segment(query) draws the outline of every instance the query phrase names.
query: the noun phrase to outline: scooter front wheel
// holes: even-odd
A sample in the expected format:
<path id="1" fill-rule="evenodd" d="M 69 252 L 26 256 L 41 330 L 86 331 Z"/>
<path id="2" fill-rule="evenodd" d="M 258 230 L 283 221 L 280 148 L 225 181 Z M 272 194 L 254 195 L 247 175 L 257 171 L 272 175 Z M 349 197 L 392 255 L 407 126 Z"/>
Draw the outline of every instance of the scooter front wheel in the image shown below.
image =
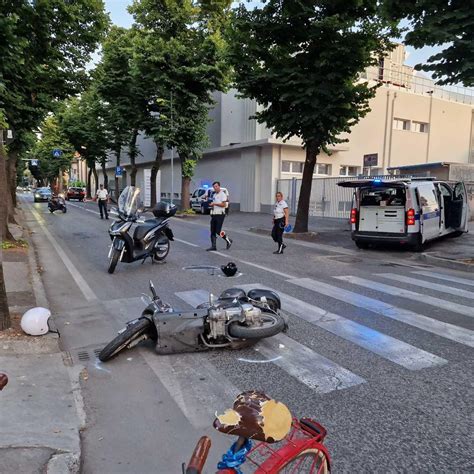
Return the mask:
<path id="1" fill-rule="evenodd" d="M 67 212 L 67 208 L 65 207 L 63 207 L 62 212 L 65 213 Z"/>
<path id="2" fill-rule="evenodd" d="M 155 248 L 154 259 L 157 261 L 161 261 L 165 259 L 169 252 L 170 248 L 170 244 L 169 239 L 165 236 L 161 238 L 160 239 L 155 246 Z"/>
<path id="3" fill-rule="evenodd" d="M 99 359 L 104 362 L 110 359 L 142 336 L 149 330 L 152 323 L 146 318 L 140 318 L 129 326 L 106 346 L 102 350 L 99 355 Z"/>
<path id="4" fill-rule="evenodd" d="M 285 321 L 282 316 L 277 314 L 263 313 L 261 317 L 263 321 L 261 326 L 246 326 L 236 322 L 229 324 L 228 330 L 231 337 L 241 339 L 259 339 L 273 336 L 281 332 L 285 327 Z"/>
<path id="5" fill-rule="evenodd" d="M 114 248 L 112 252 L 112 254 L 109 261 L 108 273 L 111 274 L 114 272 L 116 267 L 119 260 L 120 255 L 120 251 Z"/>

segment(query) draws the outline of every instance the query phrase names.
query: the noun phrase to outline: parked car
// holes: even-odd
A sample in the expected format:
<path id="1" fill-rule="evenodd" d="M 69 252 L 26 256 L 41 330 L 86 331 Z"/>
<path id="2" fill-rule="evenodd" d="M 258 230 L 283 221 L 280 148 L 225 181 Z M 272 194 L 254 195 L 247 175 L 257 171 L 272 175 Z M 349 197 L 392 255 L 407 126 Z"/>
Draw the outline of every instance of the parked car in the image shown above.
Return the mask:
<path id="1" fill-rule="evenodd" d="M 83 188 L 79 187 L 71 187 L 67 189 L 66 198 L 67 200 L 76 199 L 80 201 L 84 201 L 85 197 L 85 192 Z"/>
<path id="2" fill-rule="evenodd" d="M 193 210 L 202 214 L 209 214 L 210 210 L 209 203 L 212 202 L 212 199 L 214 192 L 213 188 L 200 187 L 195 190 L 191 196 L 190 202 L 190 206 Z M 221 190 L 229 197 L 229 194 L 227 189 L 221 186 Z M 226 214 L 228 214 L 228 203 L 226 209 Z"/>
<path id="3" fill-rule="evenodd" d="M 421 251 L 425 242 L 433 240 L 446 235 L 459 236 L 468 231 L 469 209 L 464 182 L 450 183 L 428 178 L 412 178 L 410 179 L 390 180 L 374 179 L 339 182 L 338 186 L 355 188 L 353 197 L 350 221 L 352 225 L 352 238 L 359 248 L 366 248 L 369 244 L 390 242 L 410 245 Z"/>
<path id="4" fill-rule="evenodd" d="M 52 194 L 51 189 L 48 187 L 40 187 L 42 188 L 37 188 L 34 193 L 34 202 L 46 202 L 51 198 Z"/>

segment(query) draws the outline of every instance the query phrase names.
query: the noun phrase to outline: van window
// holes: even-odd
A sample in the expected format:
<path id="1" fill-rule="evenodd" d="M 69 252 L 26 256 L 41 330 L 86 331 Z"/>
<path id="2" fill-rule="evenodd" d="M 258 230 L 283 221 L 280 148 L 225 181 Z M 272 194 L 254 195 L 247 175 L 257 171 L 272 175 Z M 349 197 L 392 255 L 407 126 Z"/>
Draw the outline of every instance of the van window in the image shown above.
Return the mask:
<path id="1" fill-rule="evenodd" d="M 198 197 L 200 197 L 205 194 L 206 190 L 205 189 L 201 189 L 199 190 L 198 191 Z"/>
<path id="2" fill-rule="evenodd" d="M 438 207 L 438 201 L 434 191 L 434 187 L 430 184 L 431 185 L 422 185 L 418 186 L 418 190 L 420 201 L 420 207 Z"/>
<path id="3" fill-rule="evenodd" d="M 371 187 L 369 188 L 362 188 L 360 192 L 360 206 L 405 206 L 406 199 L 405 188 L 377 187 Z"/>

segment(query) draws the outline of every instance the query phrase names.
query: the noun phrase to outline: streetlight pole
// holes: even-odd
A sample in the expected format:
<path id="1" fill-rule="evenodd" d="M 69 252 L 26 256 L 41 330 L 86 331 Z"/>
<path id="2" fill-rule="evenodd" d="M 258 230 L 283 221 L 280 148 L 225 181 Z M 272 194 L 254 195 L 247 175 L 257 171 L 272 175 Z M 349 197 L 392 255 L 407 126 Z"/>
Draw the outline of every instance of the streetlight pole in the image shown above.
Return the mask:
<path id="1" fill-rule="evenodd" d="M 170 201 L 171 205 L 173 203 L 174 193 L 174 148 L 172 144 L 171 153 L 171 192 Z M 173 114 L 173 93 L 171 90 L 171 129 L 174 133 Z"/>

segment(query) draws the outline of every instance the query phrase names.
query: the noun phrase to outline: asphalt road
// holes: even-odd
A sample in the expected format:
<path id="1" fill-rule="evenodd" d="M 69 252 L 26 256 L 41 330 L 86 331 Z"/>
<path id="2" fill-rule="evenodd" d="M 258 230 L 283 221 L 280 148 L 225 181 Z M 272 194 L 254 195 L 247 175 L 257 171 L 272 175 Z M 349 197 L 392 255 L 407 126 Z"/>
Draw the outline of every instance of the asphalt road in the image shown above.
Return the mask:
<path id="1" fill-rule="evenodd" d="M 58 328 L 61 332 L 61 345 L 75 367 L 84 366 L 87 372 L 82 384 L 87 426 L 83 433 L 83 473 L 178 473 L 200 435 L 211 434 L 214 443 L 207 472 L 212 472 L 216 461 L 232 441 L 212 430 L 213 413 L 231 406 L 234 394 L 256 388 L 287 404 L 295 416 L 312 416 L 328 429 L 327 445 L 332 455 L 334 472 L 466 472 L 474 470 L 472 421 L 474 322 L 474 280 L 472 275 L 422 264 L 409 251 L 361 251 L 352 246 L 348 232 L 321 235 L 321 243 L 289 242 L 284 255 L 273 255 L 274 245 L 271 238 L 246 232 L 245 215 L 231 214 L 224 225 L 235 242 L 228 252 L 222 240 L 218 254 L 204 251 L 208 244 L 208 216 L 171 220 L 176 239 L 165 264 L 119 264 L 114 275 L 107 274 L 109 237 L 106 229 L 112 221 L 99 220 L 95 203 L 68 203 L 68 213 L 49 214 L 45 203 L 33 204 L 31 196 L 24 195 L 24 207 L 35 232 L 33 236 L 43 271 L 42 275 Z M 163 299 L 178 308 L 190 308 L 210 292 L 217 294 L 229 286 L 270 287 L 281 293 L 290 326 L 287 333 L 258 344 L 255 348 L 238 351 L 227 350 L 161 357 L 145 344 L 103 364 L 94 356 L 126 321 L 138 316 L 144 306 L 140 299 L 151 278 Z M 242 274 L 230 280 L 215 272 L 185 270 L 186 265 L 220 265 L 234 260 Z"/>

